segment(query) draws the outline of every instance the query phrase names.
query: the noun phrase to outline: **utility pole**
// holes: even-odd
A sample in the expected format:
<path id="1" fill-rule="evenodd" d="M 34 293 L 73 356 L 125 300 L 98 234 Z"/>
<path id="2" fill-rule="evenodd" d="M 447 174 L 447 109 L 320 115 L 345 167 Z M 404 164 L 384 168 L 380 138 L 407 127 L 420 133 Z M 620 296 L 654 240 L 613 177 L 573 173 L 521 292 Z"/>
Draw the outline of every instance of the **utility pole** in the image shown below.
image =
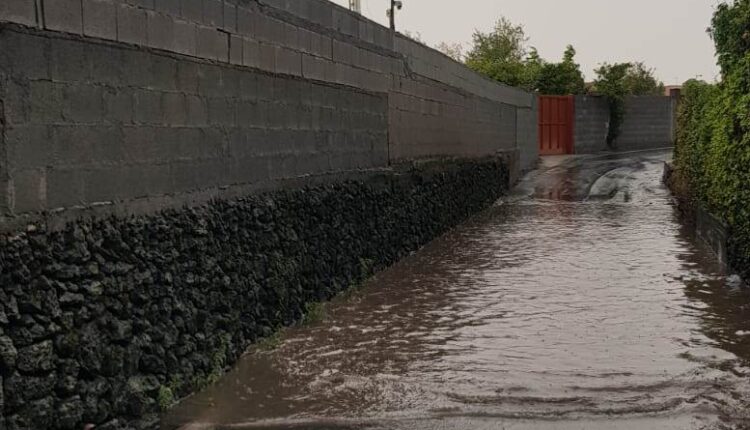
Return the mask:
<path id="1" fill-rule="evenodd" d="M 402 1 L 398 0 L 391 0 L 391 7 L 387 11 L 387 15 L 390 20 L 390 26 L 391 30 L 396 31 L 395 18 L 395 14 L 396 10 L 401 10 L 403 6 Z"/>

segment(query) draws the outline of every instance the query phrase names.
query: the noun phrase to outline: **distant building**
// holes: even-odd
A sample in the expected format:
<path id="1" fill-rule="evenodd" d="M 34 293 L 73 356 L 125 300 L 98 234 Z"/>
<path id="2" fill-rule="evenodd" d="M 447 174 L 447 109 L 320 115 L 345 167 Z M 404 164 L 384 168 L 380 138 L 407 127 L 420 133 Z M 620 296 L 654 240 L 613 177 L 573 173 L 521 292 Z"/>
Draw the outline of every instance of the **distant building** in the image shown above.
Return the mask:
<path id="1" fill-rule="evenodd" d="M 682 89 L 682 85 L 669 85 L 665 86 L 665 94 L 663 95 L 670 96 L 675 96 L 675 97 L 680 95 Z"/>

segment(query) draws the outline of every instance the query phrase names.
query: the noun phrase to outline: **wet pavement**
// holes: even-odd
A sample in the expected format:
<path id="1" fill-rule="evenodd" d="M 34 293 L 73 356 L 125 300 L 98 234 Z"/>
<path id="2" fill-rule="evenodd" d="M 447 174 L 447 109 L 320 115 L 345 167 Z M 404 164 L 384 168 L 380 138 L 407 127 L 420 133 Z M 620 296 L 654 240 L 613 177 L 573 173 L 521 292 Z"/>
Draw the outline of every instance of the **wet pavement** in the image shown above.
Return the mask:
<path id="1" fill-rule="evenodd" d="M 708 250 L 695 241 L 683 225 L 661 178 L 666 151 L 617 155 L 547 158 L 540 169 L 527 176 L 511 196 L 368 282 L 352 296 L 335 300 L 320 323 L 286 330 L 279 347 L 270 352 L 252 351 L 218 384 L 182 402 L 162 421 L 165 429 L 259 428 L 488 429 L 750 429 L 750 292 L 725 275 Z"/>

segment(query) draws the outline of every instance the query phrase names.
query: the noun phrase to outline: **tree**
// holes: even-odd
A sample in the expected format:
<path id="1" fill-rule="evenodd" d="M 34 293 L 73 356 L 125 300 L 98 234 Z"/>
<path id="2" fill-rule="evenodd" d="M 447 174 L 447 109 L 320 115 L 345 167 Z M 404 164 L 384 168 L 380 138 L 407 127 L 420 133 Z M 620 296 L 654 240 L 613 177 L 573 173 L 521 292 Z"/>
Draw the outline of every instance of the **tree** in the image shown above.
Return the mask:
<path id="1" fill-rule="evenodd" d="M 463 62 L 465 57 L 463 44 L 458 43 L 450 43 L 442 42 L 435 48 L 437 49 L 446 55 L 459 62 Z"/>
<path id="2" fill-rule="evenodd" d="M 401 34 L 406 37 L 422 44 L 426 44 L 423 40 L 420 32 L 413 32 L 406 30 L 404 30 Z"/>
<path id="3" fill-rule="evenodd" d="M 624 113 L 624 100 L 626 95 L 660 95 L 664 93 L 664 84 L 654 77 L 654 70 L 645 66 L 641 61 L 634 63 L 619 63 L 613 64 L 603 63 L 596 71 L 597 77 L 594 87 L 594 92 L 602 95 L 607 98 L 610 110 L 610 126 L 607 141 L 611 145 L 619 135 Z"/>
<path id="4" fill-rule="evenodd" d="M 527 54 L 527 49 L 526 45 L 528 40 L 522 26 L 514 24 L 506 18 L 502 17 L 497 21 L 493 30 L 489 33 L 476 31 L 473 36 L 473 46 L 466 56 L 466 63 L 468 67 L 497 81 L 508 85 L 528 88 L 530 84 L 525 68 L 525 61 Z"/>
<path id="5" fill-rule="evenodd" d="M 626 94 L 635 95 L 663 95 L 665 90 L 664 84 L 657 79 L 654 75 L 654 69 L 646 67 L 641 61 L 635 63 L 631 63 L 626 75 L 624 83 Z"/>
<path id="6" fill-rule="evenodd" d="M 582 94 L 585 90 L 585 81 L 579 65 L 575 61 L 576 50 L 569 44 L 560 63 L 547 63 L 542 65 L 539 71 L 537 81 L 536 88 L 541 94 L 556 95 L 567 95 Z"/>
<path id="7" fill-rule="evenodd" d="M 524 87 L 529 90 L 538 90 L 538 84 L 542 71 L 547 64 L 547 63 L 539 54 L 536 48 L 531 47 L 525 61 L 525 68 L 523 80 L 525 84 Z"/>
<path id="8" fill-rule="evenodd" d="M 594 87 L 596 92 L 606 97 L 609 106 L 610 114 L 610 121 L 607 139 L 607 143 L 611 146 L 619 135 L 624 115 L 624 99 L 627 92 L 625 84 L 625 79 L 632 65 L 628 63 L 611 64 L 603 63 L 595 72 L 597 76 Z"/>

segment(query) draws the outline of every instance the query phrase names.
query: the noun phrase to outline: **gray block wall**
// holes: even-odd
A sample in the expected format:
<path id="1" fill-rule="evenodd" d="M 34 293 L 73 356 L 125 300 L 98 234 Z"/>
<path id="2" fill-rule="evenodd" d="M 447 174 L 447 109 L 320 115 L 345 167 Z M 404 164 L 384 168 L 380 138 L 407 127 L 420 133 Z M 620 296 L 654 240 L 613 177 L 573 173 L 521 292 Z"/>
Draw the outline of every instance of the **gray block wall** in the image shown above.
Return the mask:
<path id="1" fill-rule="evenodd" d="M 608 147 L 606 141 L 609 126 L 610 114 L 606 99 L 600 96 L 577 96 L 575 103 L 575 152 L 580 154 L 601 152 L 610 149 L 625 151 L 662 148 L 672 146 L 674 142 L 675 130 L 675 123 L 678 99 L 674 97 L 662 96 L 629 96 L 625 98 L 625 113 L 620 135 L 614 143 L 613 148 Z"/>
<path id="2" fill-rule="evenodd" d="M 236 184 L 267 183 L 279 179 L 329 172 L 383 167 L 387 166 L 387 95 L 214 63 L 187 60 L 125 46 L 118 46 L 18 32 L 5 28 L 0 35 L 0 59 L 4 67 L 5 144 L 9 195 L 7 206 L 11 215 L 193 191 Z"/>
<path id="3" fill-rule="evenodd" d="M 378 168 L 418 158 L 483 156 L 511 152 L 528 167 L 536 157 L 536 135 L 527 124 L 536 122 L 535 95 L 490 81 L 444 55 L 325 0 L 196 0 L 160 1 L 92 0 L 4 0 L 0 6 L 2 91 L 5 108 L 7 159 L 0 164 L 0 209 L 7 215 L 182 193 L 367 168 Z"/>
<path id="4" fill-rule="evenodd" d="M 574 139 L 575 154 L 588 154 L 600 152 L 607 149 L 607 136 L 609 128 L 610 115 L 608 105 L 605 98 L 597 96 L 577 96 L 575 100 L 575 116 Z"/>
<path id="5" fill-rule="evenodd" d="M 664 96 L 632 96 L 626 98 L 624 119 L 621 133 L 615 143 L 616 149 L 622 151 L 668 147 L 673 146 L 675 137 L 674 122 L 676 114 L 676 98 Z"/>

